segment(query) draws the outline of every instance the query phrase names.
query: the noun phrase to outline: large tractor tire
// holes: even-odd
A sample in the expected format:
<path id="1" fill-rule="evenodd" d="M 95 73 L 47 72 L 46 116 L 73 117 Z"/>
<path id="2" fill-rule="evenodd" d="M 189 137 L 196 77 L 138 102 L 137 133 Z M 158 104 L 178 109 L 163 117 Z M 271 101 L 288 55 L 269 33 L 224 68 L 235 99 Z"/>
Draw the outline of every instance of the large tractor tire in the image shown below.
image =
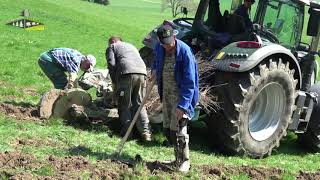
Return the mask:
<path id="1" fill-rule="evenodd" d="M 314 104 L 313 112 L 312 113 L 308 126 L 307 131 L 303 134 L 299 135 L 299 142 L 305 147 L 315 152 L 320 152 L 320 83 L 318 83 L 310 87 L 309 93 L 310 92 L 312 92 L 317 94 L 317 96 L 318 102 Z"/>
<path id="2" fill-rule="evenodd" d="M 271 154 L 273 148 L 278 147 L 281 139 L 287 132 L 287 128 L 294 110 L 297 80 L 294 79 L 294 70 L 289 69 L 289 62 L 284 63 L 281 59 L 275 59 L 268 62 L 264 62 L 249 72 L 239 73 L 216 72 L 216 83 L 225 84 L 216 89 L 219 97 L 219 101 L 223 101 L 223 114 L 224 118 L 212 119 L 209 121 L 218 123 L 210 123 L 217 132 L 213 133 L 217 136 L 223 150 L 233 154 L 249 156 L 253 158 L 260 158 Z"/>
<path id="3" fill-rule="evenodd" d="M 148 68 L 152 68 L 153 60 L 154 56 L 153 51 L 154 50 L 146 46 L 145 46 L 143 47 L 139 50 L 139 52 L 141 57 L 144 61 L 147 67 Z"/>

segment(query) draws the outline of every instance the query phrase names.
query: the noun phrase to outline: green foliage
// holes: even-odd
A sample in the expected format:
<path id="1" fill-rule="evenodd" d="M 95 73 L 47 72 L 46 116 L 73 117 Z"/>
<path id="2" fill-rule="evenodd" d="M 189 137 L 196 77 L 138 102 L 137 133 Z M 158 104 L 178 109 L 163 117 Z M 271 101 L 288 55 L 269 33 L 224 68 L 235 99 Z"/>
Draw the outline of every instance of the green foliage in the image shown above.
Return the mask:
<path id="1" fill-rule="evenodd" d="M 194 0 L 161 0 L 161 12 L 163 12 L 167 9 L 170 9 L 172 16 L 173 17 L 175 18 L 176 17 L 183 12 L 181 8 L 183 7 L 187 8 L 188 11 L 193 13 L 195 12 L 197 7 L 197 3 L 194 2 Z"/>
<path id="2" fill-rule="evenodd" d="M 105 5 L 109 5 L 110 4 L 109 0 L 88 0 L 86 1 L 100 4 Z"/>

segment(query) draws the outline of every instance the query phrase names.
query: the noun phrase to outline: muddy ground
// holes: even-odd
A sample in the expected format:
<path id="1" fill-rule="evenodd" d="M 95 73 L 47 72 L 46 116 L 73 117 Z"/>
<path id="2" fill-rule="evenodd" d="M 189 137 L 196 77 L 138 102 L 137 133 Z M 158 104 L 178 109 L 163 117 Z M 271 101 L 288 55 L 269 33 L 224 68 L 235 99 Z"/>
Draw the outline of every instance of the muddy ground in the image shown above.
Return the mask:
<path id="1" fill-rule="evenodd" d="M 175 173 L 171 167 L 158 161 L 150 162 L 138 161 L 134 159 L 131 160 L 121 161 L 117 158 L 111 157 L 107 159 L 94 162 L 92 162 L 81 156 L 70 156 L 64 157 L 48 156 L 43 159 L 39 159 L 32 155 L 18 152 L 5 152 L 0 154 L 0 179 L 75 179 L 79 178 L 98 179 L 122 179 L 135 176 L 148 176 L 169 177 L 180 180 L 183 175 Z M 199 172 L 201 179 L 230 179 L 229 176 L 245 175 L 253 179 L 281 179 L 283 173 L 285 173 L 283 170 L 275 168 L 263 168 L 244 166 L 226 166 L 221 164 L 213 166 L 207 165 L 193 165 L 192 168 Z M 5 103 L 0 103 L 0 113 L 18 119 L 23 120 L 40 121 L 37 107 L 29 104 Z M 301 172 L 296 175 L 296 179 L 303 180 L 307 180 L 320 179 L 320 171 L 315 173 Z M 21 145 L 38 143 L 38 141 L 22 139 L 17 141 L 17 145 Z"/>
<path id="2" fill-rule="evenodd" d="M 120 179 L 129 178 L 135 176 L 146 175 L 150 176 L 167 177 L 174 179 L 179 179 L 183 176 L 180 174 L 176 174 L 169 166 L 159 162 L 140 162 L 134 161 L 126 162 L 113 159 L 109 159 L 95 162 L 91 162 L 81 156 L 73 156 L 61 157 L 49 156 L 43 159 L 38 159 L 32 155 L 14 152 L 6 152 L 0 154 L 0 178 L 3 179 L 76 179 L 80 178 L 97 179 Z M 281 179 L 283 171 L 275 168 L 261 168 L 245 166 L 240 166 L 234 167 L 230 166 L 218 165 L 213 166 L 205 165 L 203 166 L 197 166 L 191 167 L 197 169 L 202 179 L 228 179 L 232 175 L 245 175 L 253 179 L 261 180 L 262 179 Z M 316 173 L 311 173 L 301 172 L 295 177 L 301 180 L 320 179 L 320 172 Z M 137 166 L 143 166 L 142 169 L 137 170 Z"/>
<path id="3" fill-rule="evenodd" d="M 4 114 L 11 117 L 22 120 L 39 120 L 39 114 L 38 109 L 36 106 L 29 104 L 20 103 L 12 102 L 8 102 L 4 103 L 1 103 L 0 106 L 0 113 Z"/>

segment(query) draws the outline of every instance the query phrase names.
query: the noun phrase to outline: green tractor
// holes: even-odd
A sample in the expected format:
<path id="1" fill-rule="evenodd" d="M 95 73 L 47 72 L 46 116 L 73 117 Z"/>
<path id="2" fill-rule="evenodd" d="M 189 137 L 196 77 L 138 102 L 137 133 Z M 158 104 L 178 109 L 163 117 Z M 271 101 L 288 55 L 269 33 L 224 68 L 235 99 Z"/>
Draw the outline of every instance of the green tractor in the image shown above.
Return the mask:
<path id="1" fill-rule="evenodd" d="M 218 0 L 200 0 L 196 14 L 194 18 L 179 18 L 172 21 L 163 21 L 174 27 L 177 32 L 177 37 L 187 43 L 196 53 L 200 51 L 205 52 L 208 56 L 208 60 L 214 68 L 214 72 L 208 83 L 215 88 L 212 93 L 216 96 L 221 108 L 218 112 L 209 112 L 206 121 L 211 133 L 211 141 L 225 152 L 241 155 L 245 155 L 255 158 L 260 158 L 271 154 L 273 149 L 280 145 L 280 140 L 286 135 L 289 130 L 297 133 L 301 142 L 305 145 L 317 151 L 320 151 L 320 103 L 320 84 L 315 84 L 318 71 L 316 56 L 319 56 L 318 47 L 320 32 L 320 4 L 316 2 L 307 0 L 258 0 L 254 15 L 252 28 L 245 28 L 244 18 L 233 13 L 242 3 L 242 0 L 224 0 L 222 5 Z M 156 32 L 157 27 L 146 36 L 143 41 L 144 45 L 140 52 L 145 59 L 152 54 L 152 50 L 157 42 Z M 302 42 L 303 31 L 312 39 L 310 43 Z M 228 2 L 232 9 L 227 9 L 223 6 Z M 304 22 L 306 14 L 309 14 L 308 23 Z M 153 64 L 148 59 L 146 65 Z"/>

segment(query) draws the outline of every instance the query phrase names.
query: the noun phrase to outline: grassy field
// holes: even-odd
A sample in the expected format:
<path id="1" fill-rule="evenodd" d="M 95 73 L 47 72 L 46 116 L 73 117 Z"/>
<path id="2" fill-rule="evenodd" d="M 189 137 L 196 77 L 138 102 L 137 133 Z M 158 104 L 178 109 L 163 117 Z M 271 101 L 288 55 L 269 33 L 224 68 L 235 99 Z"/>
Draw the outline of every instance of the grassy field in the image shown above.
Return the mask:
<path id="1" fill-rule="evenodd" d="M 138 0 L 128 3 L 122 0 L 112 2 L 110 6 L 103 6 L 78 0 L 63 1 L 57 0 L 49 1 L 16 1 L 2 0 L 0 6 L 4 13 L 1 14 L 1 24 L 5 24 L 8 21 L 17 17 L 23 9 L 29 9 L 34 19 L 45 24 L 45 31 L 24 31 L 18 28 L 2 25 L 1 31 L 6 33 L 1 33 L 0 37 L 2 41 L 0 50 L 4 60 L 2 66 L 3 71 L 0 74 L 0 81 L 8 84 L 0 88 L 1 96 L 7 97 L 11 95 L 23 97 L 24 93 L 20 91 L 20 86 L 33 88 L 40 93 L 44 93 L 51 86 L 46 77 L 42 74 L 37 66 L 37 59 L 42 51 L 55 47 L 69 47 L 77 49 L 84 53 L 90 53 L 96 56 L 98 61 L 98 67 L 105 67 L 105 60 L 104 55 L 107 39 L 111 35 L 121 35 L 123 39 L 134 44 L 138 47 L 142 46 L 141 41 L 148 31 L 158 24 L 160 19 L 167 19 L 167 15 L 160 14 L 160 5 L 155 3 L 149 3 L 142 0 Z M 34 97 L 33 101 L 38 100 Z"/>
<path id="2" fill-rule="evenodd" d="M 0 7 L 1 11 L 0 20 L 0 41 L 1 66 L 0 77 L 0 102 L 27 107 L 34 107 L 38 102 L 42 94 L 53 87 L 47 78 L 41 71 L 37 64 L 37 59 L 41 52 L 57 47 L 69 47 L 77 49 L 84 53 L 89 53 L 95 55 L 98 61 L 97 66 L 101 68 L 106 65 L 104 55 L 107 38 L 111 35 L 121 35 L 125 41 L 131 42 L 138 47 L 142 47 L 141 41 L 146 34 L 164 19 L 171 19 L 170 13 L 160 13 L 160 0 L 129 0 L 111 0 L 111 5 L 103 6 L 79 0 L 1 0 Z M 0 115 L 0 153 L 9 152 L 15 152 L 34 155 L 37 161 L 44 162 L 49 155 L 61 158 L 79 155 L 98 166 L 101 161 L 108 161 L 121 139 L 117 136 L 112 136 L 112 131 L 108 127 L 92 125 L 85 128 L 74 125 L 67 125 L 62 119 L 51 119 L 47 121 L 17 120 L 17 118 Z M 299 171 L 315 172 L 320 170 L 320 153 L 308 153 L 296 143 L 296 135 L 290 134 L 284 139 L 280 147 L 269 157 L 262 159 L 252 159 L 244 157 L 226 156 L 220 154 L 208 146 L 209 141 L 214 141 L 214 137 L 205 137 L 206 133 L 198 127 L 198 123 L 193 125 L 191 136 L 191 158 L 193 165 L 192 171 L 185 177 L 192 179 L 210 178 L 203 170 L 202 165 L 219 166 L 247 166 L 261 168 L 280 168 L 282 172 L 280 178 L 285 179 L 292 179 L 299 174 Z M 152 143 L 146 144 L 133 140 L 127 143 L 124 150 L 124 154 L 120 159 L 126 161 L 133 159 L 139 153 L 145 161 L 161 161 L 173 159 L 173 150 L 162 146 L 161 141 L 163 137 L 158 135 Z M 17 18 L 22 9 L 29 9 L 34 20 L 44 23 L 45 31 L 26 31 L 22 29 L 5 25 L 9 20 Z M 52 165 L 44 165 L 46 166 L 9 168 L 0 165 L 0 179 L 7 177 L 8 172 L 13 174 L 27 172 L 35 176 L 46 177 L 55 175 Z M 143 179 L 154 177 L 167 178 L 184 178 L 181 174 L 172 174 L 164 172 L 153 174 L 136 165 L 132 170 L 118 170 L 122 178 L 131 178 L 137 175 Z M 249 179 L 249 175 L 244 172 L 237 175 L 225 174 L 232 179 Z M 82 179 L 89 179 L 91 170 L 84 170 L 77 174 Z"/>

